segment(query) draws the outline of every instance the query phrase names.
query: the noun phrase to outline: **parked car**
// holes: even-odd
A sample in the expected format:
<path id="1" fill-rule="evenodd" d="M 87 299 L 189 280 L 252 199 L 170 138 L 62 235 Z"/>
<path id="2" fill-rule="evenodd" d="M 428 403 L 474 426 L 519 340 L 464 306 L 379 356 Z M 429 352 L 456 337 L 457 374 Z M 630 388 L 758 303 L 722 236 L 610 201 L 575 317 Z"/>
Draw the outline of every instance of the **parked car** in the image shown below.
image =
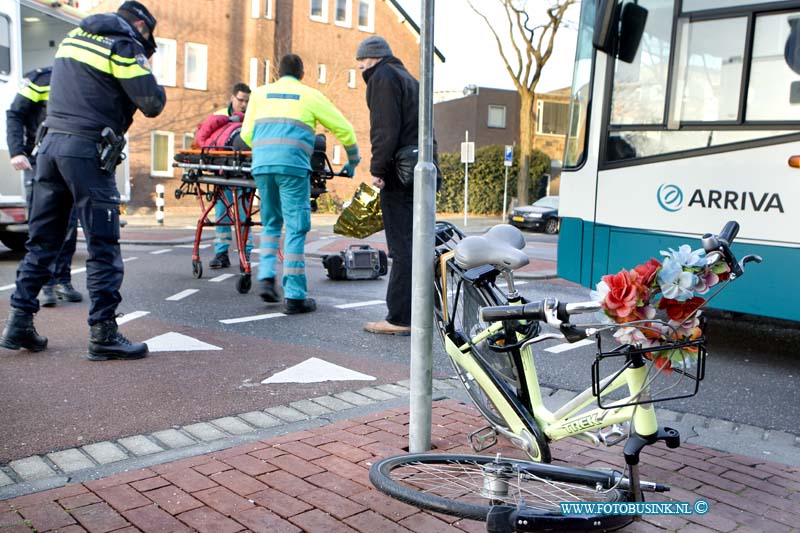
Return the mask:
<path id="1" fill-rule="evenodd" d="M 560 227 L 560 219 L 558 213 L 559 196 L 546 196 L 538 200 L 531 205 L 523 206 L 513 209 L 509 216 L 509 223 L 519 228 L 543 230 L 546 234 L 554 234 L 558 232 Z"/>

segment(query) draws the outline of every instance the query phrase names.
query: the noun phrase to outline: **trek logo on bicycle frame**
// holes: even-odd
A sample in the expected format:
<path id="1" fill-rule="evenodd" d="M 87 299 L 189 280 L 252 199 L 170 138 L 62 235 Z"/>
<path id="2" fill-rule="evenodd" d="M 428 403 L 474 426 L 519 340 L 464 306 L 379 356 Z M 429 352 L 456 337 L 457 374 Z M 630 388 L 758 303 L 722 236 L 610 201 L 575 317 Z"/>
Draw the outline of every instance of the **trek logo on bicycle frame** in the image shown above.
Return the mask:
<path id="1" fill-rule="evenodd" d="M 593 413 L 563 425 L 562 428 L 569 433 L 581 433 L 597 425 L 601 425 L 608 412 L 601 413 Z"/>

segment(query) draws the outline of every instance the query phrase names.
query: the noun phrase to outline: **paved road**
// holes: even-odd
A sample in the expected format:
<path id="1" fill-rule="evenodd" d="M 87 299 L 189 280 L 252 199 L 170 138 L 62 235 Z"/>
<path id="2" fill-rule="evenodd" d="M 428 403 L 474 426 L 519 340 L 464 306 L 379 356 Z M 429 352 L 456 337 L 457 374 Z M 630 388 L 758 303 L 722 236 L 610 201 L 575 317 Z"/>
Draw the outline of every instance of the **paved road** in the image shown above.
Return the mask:
<path id="1" fill-rule="evenodd" d="M 191 277 L 191 251 L 188 247 L 123 245 L 126 274 L 120 311 L 134 318 L 122 326 L 123 333 L 139 341 L 166 335 L 180 344 L 179 351 L 157 351 L 141 362 L 95 364 L 85 360 L 87 303 L 60 305 L 53 309 L 44 309 L 37 317 L 37 328 L 50 338 L 50 349 L 42 354 L 3 351 L 0 360 L 0 462 L 54 450 L 161 429 L 357 388 L 360 382 L 342 381 L 308 384 L 261 384 L 262 380 L 313 356 L 374 377 L 379 384 L 408 378 L 409 337 L 383 337 L 363 332 L 361 323 L 382 318 L 385 281 L 335 282 L 328 280 L 318 258 L 308 260 L 309 291 L 320 303 L 317 313 L 298 316 L 270 316 L 257 320 L 227 323 L 221 321 L 280 313 L 280 306 L 261 303 L 256 288 L 244 296 L 235 291 L 237 268 L 206 272 L 202 280 Z M 800 391 L 795 387 L 797 370 L 790 347 L 796 345 L 797 333 L 752 323 L 740 324 L 723 320 L 714 330 L 715 357 L 709 361 L 709 371 L 698 398 L 671 406 L 677 410 L 692 412 L 796 433 L 795 408 L 800 402 Z M 551 387 L 578 390 L 588 385 L 592 349 L 586 347 L 540 357 L 542 383 Z M 560 280 L 530 281 L 518 287 L 530 299 L 552 294 L 568 300 L 586 299 L 588 290 Z M 532 257 L 555 258 L 555 237 L 526 233 Z M 11 284 L 20 254 L 0 252 L 0 286 Z M 435 377 L 452 376 L 451 367 L 438 343 L 434 343 Z M 189 351 L 182 335 L 211 346 Z M 85 292 L 85 273 L 75 273 L 75 285 Z M 85 259 L 85 250 L 81 245 L 73 265 L 80 267 Z M 5 309 L 10 290 L 0 291 L 0 309 Z M 316 232 L 311 238 L 320 244 L 329 234 Z M 201 251 L 205 265 L 212 256 L 210 247 Z M 221 280 L 219 274 L 235 274 Z"/>

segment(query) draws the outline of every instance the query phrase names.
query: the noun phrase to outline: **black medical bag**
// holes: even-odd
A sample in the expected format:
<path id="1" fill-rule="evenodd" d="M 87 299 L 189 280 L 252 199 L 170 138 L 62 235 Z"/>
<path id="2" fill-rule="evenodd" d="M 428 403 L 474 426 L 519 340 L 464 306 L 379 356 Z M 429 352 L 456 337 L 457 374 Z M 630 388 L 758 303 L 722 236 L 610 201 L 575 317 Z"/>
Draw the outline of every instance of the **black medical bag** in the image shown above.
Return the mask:
<path id="1" fill-rule="evenodd" d="M 388 269 L 387 255 L 384 251 L 375 249 L 368 245 L 351 244 L 347 249 L 336 254 L 325 255 L 322 259 L 323 265 L 326 269 L 328 277 L 333 280 L 364 280 L 375 279 L 387 273 Z"/>

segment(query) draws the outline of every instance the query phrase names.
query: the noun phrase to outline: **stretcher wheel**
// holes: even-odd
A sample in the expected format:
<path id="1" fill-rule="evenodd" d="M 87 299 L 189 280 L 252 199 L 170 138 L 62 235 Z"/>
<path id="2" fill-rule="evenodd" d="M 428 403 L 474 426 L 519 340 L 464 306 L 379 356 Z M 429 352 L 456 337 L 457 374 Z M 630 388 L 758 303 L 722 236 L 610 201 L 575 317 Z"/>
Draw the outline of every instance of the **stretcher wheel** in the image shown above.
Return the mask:
<path id="1" fill-rule="evenodd" d="M 193 260 L 192 263 L 192 274 L 194 278 L 199 279 L 202 277 L 203 271 L 202 262 L 199 260 Z"/>
<path id="2" fill-rule="evenodd" d="M 174 193 L 176 199 L 180 200 L 183 194 L 183 193 L 181 189 L 176 189 Z"/>
<path id="3" fill-rule="evenodd" d="M 237 290 L 240 294 L 244 294 L 248 293 L 252 286 L 251 275 L 249 274 L 242 274 L 238 279 L 236 285 Z"/>

